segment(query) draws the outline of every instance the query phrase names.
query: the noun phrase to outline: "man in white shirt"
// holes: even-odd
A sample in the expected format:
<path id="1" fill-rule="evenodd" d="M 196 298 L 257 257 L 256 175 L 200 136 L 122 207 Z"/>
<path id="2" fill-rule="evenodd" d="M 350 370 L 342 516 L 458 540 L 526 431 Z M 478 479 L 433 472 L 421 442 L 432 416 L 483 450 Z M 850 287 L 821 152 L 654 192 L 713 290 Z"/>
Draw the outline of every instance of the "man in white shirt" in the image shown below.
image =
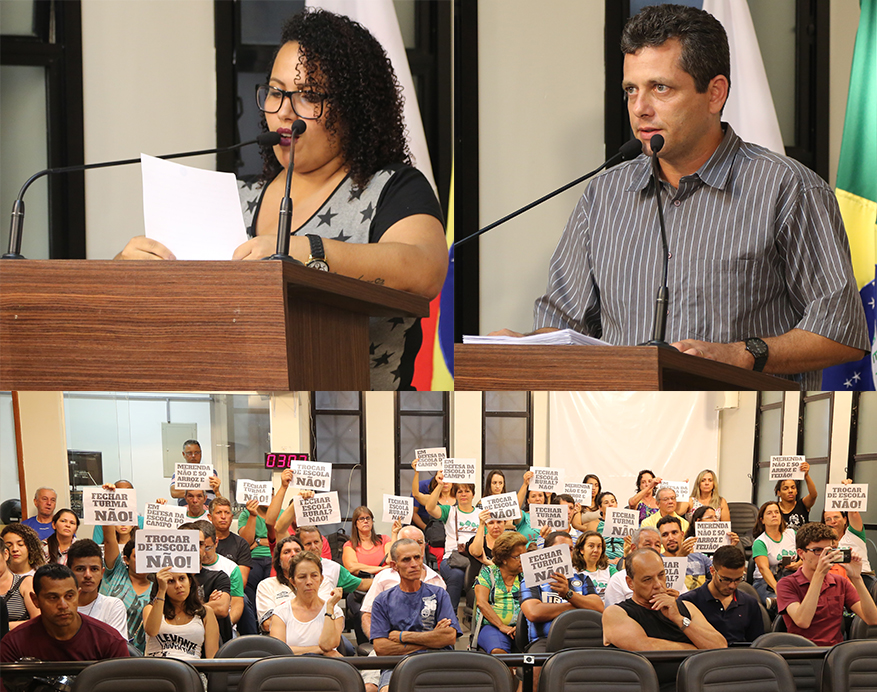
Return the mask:
<path id="1" fill-rule="evenodd" d="M 126 607 L 119 598 L 103 595 L 98 592 L 105 570 L 100 546 L 91 539 L 82 539 L 73 543 L 67 554 L 67 566 L 73 571 L 79 591 L 79 601 L 78 610 L 80 614 L 85 614 L 103 622 L 118 631 L 124 639 L 128 640 Z"/>
<path id="2" fill-rule="evenodd" d="M 617 604 L 630 598 L 633 593 L 627 583 L 626 578 L 627 574 L 626 569 L 622 569 L 612 576 L 609 581 L 603 597 L 605 608 Z M 632 534 L 631 538 L 634 549 L 649 548 L 660 552 L 662 547 L 661 536 L 656 528 L 648 527 L 642 527 Z"/>

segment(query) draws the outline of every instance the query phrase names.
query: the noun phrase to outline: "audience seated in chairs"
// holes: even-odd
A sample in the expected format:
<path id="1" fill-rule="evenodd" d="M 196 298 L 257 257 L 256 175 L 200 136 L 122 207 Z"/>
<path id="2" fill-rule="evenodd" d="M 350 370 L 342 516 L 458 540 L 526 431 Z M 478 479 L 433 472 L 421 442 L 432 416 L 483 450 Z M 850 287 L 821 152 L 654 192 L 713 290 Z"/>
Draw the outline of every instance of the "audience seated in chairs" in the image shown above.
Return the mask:
<path id="1" fill-rule="evenodd" d="M 744 579 L 745 569 L 745 560 L 741 551 L 734 546 L 723 546 L 714 553 L 710 570 L 711 580 L 705 584 L 680 596 L 680 599 L 695 605 L 709 622 L 729 643 L 740 642 L 752 642 L 764 633 L 764 623 L 758 601 L 753 597 L 737 589 L 738 584 Z"/>
<path id="2" fill-rule="evenodd" d="M 616 566 L 610 563 L 606 551 L 606 540 L 599 532 L 589 530 L 581 534 L 577 540 L 571 554 L 573 565 L 576 570 L 588 576 L 594 585 L 597 595 L 603 598 L 610 579 L 617 571 Z"/>
<path id="3" fill-rule="evenodd" d="M 273 560 L 275 576 L 270 577 L 261 581 L 257 587 L 256 604 L 257 614 L 260 630 L 265 633 L 270 632 L 271 620 L 276 609 L 291 598 L 292 592 L 289 575 L 290 565 L 293 557 L 304 550 L 301 540 L 294 536 L 286 536 L 275 546 Z M 319 590 L 320 597 L 326 600 L 330 597 L 333 587 L 324 579 Z"/>
<path id="4" fill-rule="evenodd" d="M 615 605 L 631 597 L 632 593 L 626 578 L 626 569 L 621 569 L 610 578 L 603 597 L 605 606 Z M 642 527 L 631 534 L 631 549 L 638 549 L 649 548 L 659 552 L 662 547 L 661 536 L 656 528 L 648 527 Z"/>
<path id="5" fill-rule="evenodd" d="M 6 608 L 7 629 L 16 627 L 40 614 L 30 595 L 33 591 L 31 576 L 23 576 L 12 573 L 8 566 L 9 551 L 5 544 L 0 543 L 0 599 Z M 98 548 L 99 562 L 102 565 Z"/>
<path id="6" fill-rule="evenodd" d="M 756 538 L 753 543 L 752 556 L 755 567 L 752 584 L 770 613 L 773 607 L 776 598 L 777 581 L 799 569 L 801 564 L 796 555 L 794 530 L 788 527 L 777 502 L 769 501 L 760 506 L 754 531 Z"/>
<path id="7" fill-rule="evenodd" d="M 801 527 L 796 534 L 797 553 L 803 564 L 797 572 L 781 580 L 777 586 L 777 605 L 789 632 L 802 635 L 820 646 L 831 646 L 843 642 L 843 614 L 844 608 L 853 612 L 870 625 L 877 625 L 877 606 L 870 596 L 862 578 L 862 558 L 853 551 L 851 562 L 842 565 L 850 579 L 848 580 L 828 572 L 841 553 L 831 545 L 838 539 L 835 531 L 824 524 L 812 522 Z"/>
<path id="8" fill-rule="evenodd" d="M 423 566 L 423 548 L 413 540 L 403 538 L 392 544 L 390 560 L 392 568 L 399 573 L 400 584 L 378 595 L 375 599 L 372 610 L 371 635 L 376 654 L 380 656 L 393 656 L 428 650 L 443 649 L 451 650 L 461 632 L 447 592 L 443 589 L 422 582 Z M 381 674 L 379 688 L 381 692 L 388 688 L 392 670 L 383 670 Z"/>
<path id="9" fill-rule="evenodd" d="M 877 582 L 873 569 L 868 558 L 868 549 L 863 521 L 860 513 L 856 511 L 841 512 L 835 511 L 823 511 L 823 523 L 835 530 L 839 537 L 838 547 L 850 547 L 862 557 L 862 577 L 867 587 L 872 594 Z M 845 485 L 852 483 L 852 479 L 846 479 L 841 483 Z"/>
<path id="10" fill-rule="evenodd" d="M 90 616 L 115 628 L 127 642 L 127 616 L 125 607 L 120 599 L 99 593 L 100 586 L 105 572 L 101 548 L 91 539 L 83 539 L 78 541 L 69 549 L 67 566 L 73 571 L 79 590 L 79 612 Z"/>
<path id="11" fill-rule="evenodd" d="M 141 652 L 145 651 L 145 635 L 143 627 L 142 610 L 149 600 L 152 583 L 146 574 L 140 574 L 136 570 L 135 540 L 129 540 L 120 551 L 117 533 L 112 526 L 104 526 L 104 561 L 106 568 L 99 591 L 105 595 L 119 598 L 125 606 L 127 617 L 127 640 Z"/>
<path id="12" fill-rule="evenodd" d="M 270 635 L 286 643 L 295 654 L 315 654 L 333 657 L 342 657 L 338 651 L 344 627 L 344 615 L 338 604 L 343 594 L 341 587 L 335 587 L 327 601 L 321 598 L 319 592 L 323 579 L 323 562 L 318 554 L 310 551 L 303 551 L 293 557 L 290 564 L 289 581 L 294 597 L 277 607 L 271 619 Z"/>
<path id="13" fill-rule="evenodd" d="M 688 589 L 695 589 L 707 582 L 710 577 L 711 558 L 706 554 L 693 550 L 689 556 L 686 574 L 685 584 Z M 715 509 L 710 506 L 699 506 L 691 515 L 689 527 L 684 536 L 684 542 L 694 537 L 696 540 L 697 524 L 701 522 L 713 523 L 719 521 Z M 737 546 L 740 541 L 739 536 L 732 531 L 726 533 L 729 546 Z"/>
<path id="14" fill-rule="evenodd" d="M 516 532 L 505 532 L 496 539 L 493 549 L 493 564 L 484 566 L 477 578 L 474 588 L 476 599 L 477 614 L 474 619 L 473 636 L 477 645 L 488 653 L 511 653 L 521 599 L 521 556 L 527 549 L 527 538 Z"/>
<path id="15" fill-rule="evenodd" d="M 252 554 L 248 542 L 230 529 L 234 517 L 231 503 L 227 498 L 218 497 L 210 502 L 208 509 L 208 518 L 215 530 L 215 555 L 228 560 L 235 564 L 240 572 L 241 581 L 244 586 L 243 611 L 237 622 L 237 629 L 240 634 L 257 634 L 257 625 L 255 603 L 256 593 L 256 585 L 251 590 L 248 586 L 248 581 L 252 566 Z"/>
<path id="16" fill-rule="evenodd" d="M 128 657 L 128 647 L 124 638 L 112 627 L 86 615 L 81 615 L 78 611 L 79 594 L 75 578 L 69 566 L 49 564 L 39 568 L 34 576 L 32 600 L 40 608 L 40 614 L 6 634 L 0 641 L 0 661 L 7 664 L 23 658 L 33 658 L 45 661 L 84 661 Z"/>

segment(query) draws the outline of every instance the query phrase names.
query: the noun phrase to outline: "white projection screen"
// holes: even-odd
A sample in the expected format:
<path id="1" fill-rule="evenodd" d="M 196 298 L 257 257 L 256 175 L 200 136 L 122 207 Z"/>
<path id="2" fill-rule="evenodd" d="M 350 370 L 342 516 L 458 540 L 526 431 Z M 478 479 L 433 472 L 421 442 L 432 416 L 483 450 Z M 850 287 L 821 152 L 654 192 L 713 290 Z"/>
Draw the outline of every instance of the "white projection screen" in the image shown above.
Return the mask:
<path id="1" fill-rule="evenodd" d="M 719 409 L 724 399 L 722 393 L 702 392 L 551 392 L 549 399 L 549 465 L 566 469 L 567 482 L 581 482 L 586 473 L 595 473 L 600 479 L 602 488 L 616 494 L 619 506 L 625 507 L 628 499 L 635 494 L 635 482 L 639 470 L 648 469 L 666 480 L 679 481 L 687 479 L 691 485 L 700 471 L 707 468 L 717 471 L 719 449 Z"/>

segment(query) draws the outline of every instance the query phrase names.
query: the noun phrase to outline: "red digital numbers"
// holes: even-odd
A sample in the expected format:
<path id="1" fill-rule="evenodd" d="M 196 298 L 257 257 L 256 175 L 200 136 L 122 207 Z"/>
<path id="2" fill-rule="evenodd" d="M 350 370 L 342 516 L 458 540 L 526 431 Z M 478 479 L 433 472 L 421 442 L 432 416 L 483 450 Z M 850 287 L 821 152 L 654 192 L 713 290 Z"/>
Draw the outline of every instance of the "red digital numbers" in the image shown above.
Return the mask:
<path id="1" fill-rule="evenodd" d="M 305 453 L 266 453 L 265 458 L 265 468 L 268 469 L 282 470 L 291 467 L 292 463 L 296 461 L 309 461 L 309 454 Z"/>

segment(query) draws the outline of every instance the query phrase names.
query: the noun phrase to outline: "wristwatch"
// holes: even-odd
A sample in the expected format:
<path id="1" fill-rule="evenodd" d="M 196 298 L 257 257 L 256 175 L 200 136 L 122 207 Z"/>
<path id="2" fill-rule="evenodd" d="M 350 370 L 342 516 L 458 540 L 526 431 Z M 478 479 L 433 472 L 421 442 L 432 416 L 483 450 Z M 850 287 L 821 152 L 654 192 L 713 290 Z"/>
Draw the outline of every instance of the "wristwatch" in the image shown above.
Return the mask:
<path id="1" fill-rule="evenodd" d="M 326 260 L 322 237 L 311 234 L 306 235 L 310 243 L 310 255 L 306 264 L 307 267 L 328 272 L 329 266 Z"/>
<path id="2" fill-rule="evenodd" d="M 691 620 L 687 617 L 683 616 L 682 620 L 682 624 L 680 630 L 684 630 L 691 625 Z"/>
<path id="3" fill-rule="evenodd" d="M 575 594 L 575 592 L 571 589 L 564 594 L 564 599 L 567 601 L 571 601 L 571 600 Z"/>
<path id="4" fill-rule="evenodd" d="M 755 337 L 745 339 L 745 348 L 754 358 L 753 372 L 762 372 L 765 365 L 768 359 L 769 353 L 768 345 L 762 339 Z"/>

